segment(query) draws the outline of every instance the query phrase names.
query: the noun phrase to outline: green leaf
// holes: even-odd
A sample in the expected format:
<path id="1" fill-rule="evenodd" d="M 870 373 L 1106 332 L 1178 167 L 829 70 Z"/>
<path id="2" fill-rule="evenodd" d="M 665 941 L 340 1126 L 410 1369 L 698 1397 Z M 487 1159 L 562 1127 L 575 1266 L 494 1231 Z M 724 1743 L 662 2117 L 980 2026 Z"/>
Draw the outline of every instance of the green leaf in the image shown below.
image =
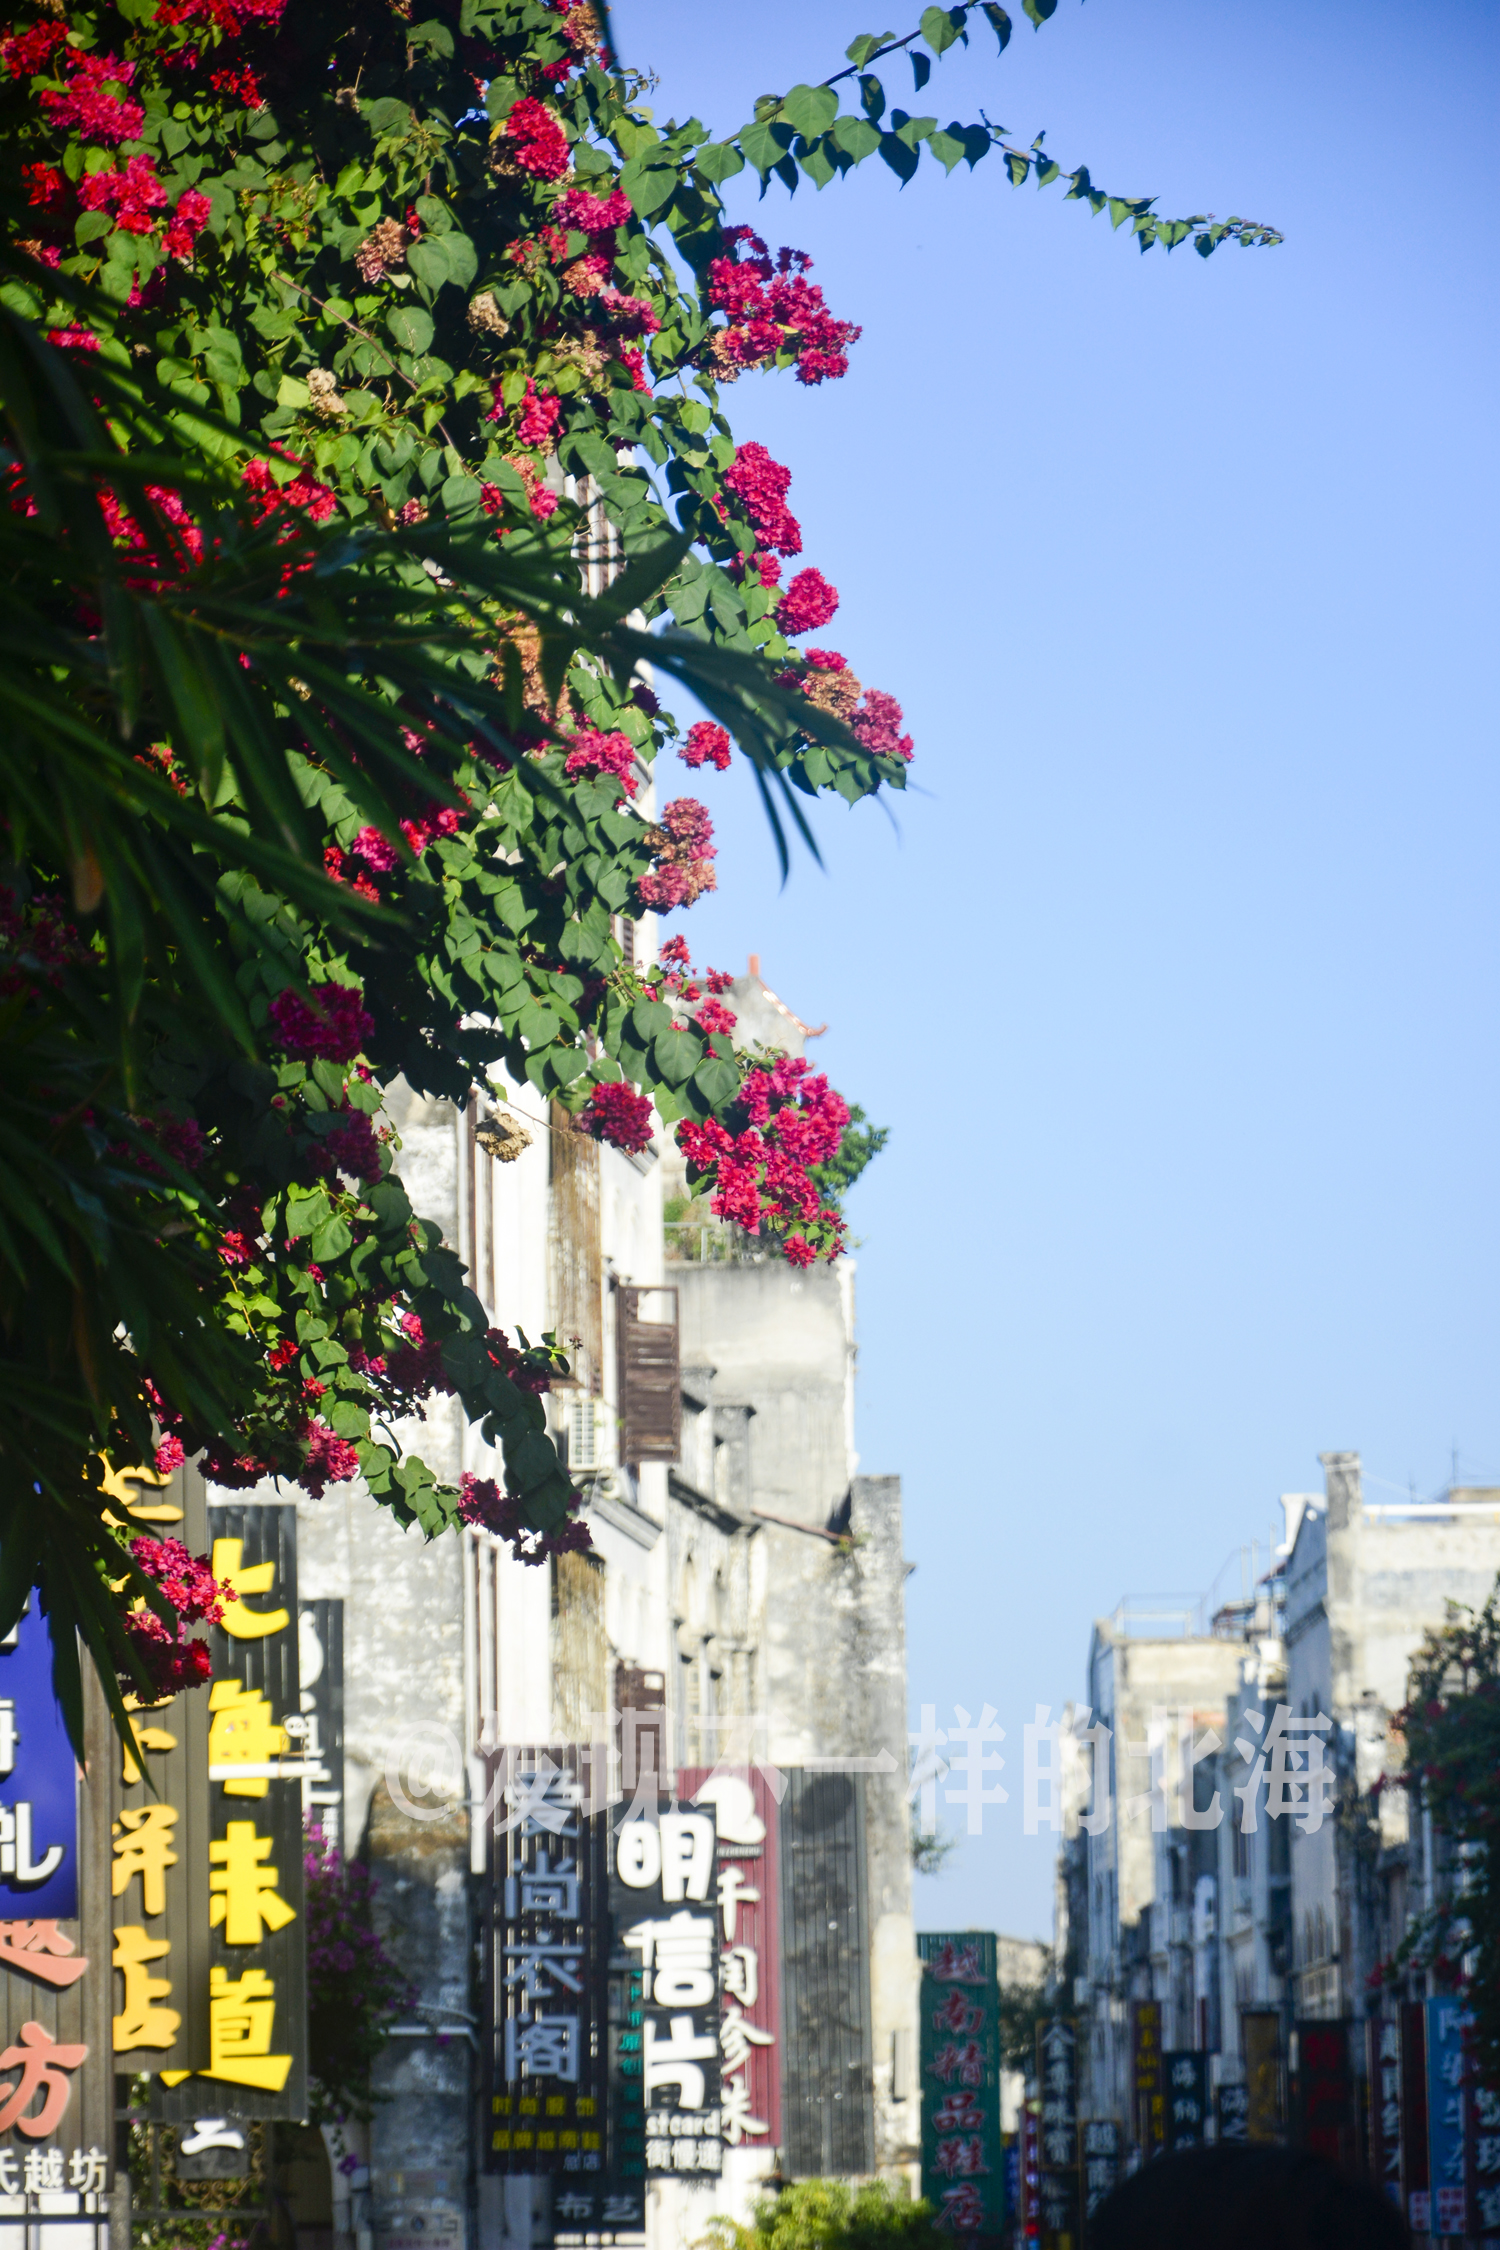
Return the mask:
<path id="1" fill-rule="evenodd" d="M 619 183 L 639 217 L 648 218 L 669 201 L 677 186 L 679 174 L 676 163 L 653 150 L 649 155 L 629 161 L 622 170 Z"/>
<path id="2" fill-rule="evenodd" d="M 862 33 L 845 49 L 846 58 L 858 68 L 863 65 L 872 52 L 894 39 L 896 34 L 889 32 L 876 35 Z"/>
<path id="3" fill-rule="evenodd" d="M 881 81 L 872 74 L 863 74 L 859 80 L 862 105 L 870 121 L 877 123 L 884 113 L 886 102 L 885 92 Z"/>
<path id="4" fill-rule="evenodd" d="M 417 280 L 434 293 L 454 278 L 450 268 L 446 236 L 425 237 L 411 245 L 407 252 L 407 265 Z"/>
<path id="5" fill-rule="evenodd" d="M 915 90 L 920 91 L 927 83 L 931 75 L 932 64 L 929 57 L 914 49 L 909 55 L 913 70 Z"/>
<path id="6" fill-rule="evenodd" d="M 652 1057 L 660 1074 L 670 1086 L 679 1086 L 692 1077 L 702 1055 L 703 1047 L 700 1035 L 693 1031 L 668 1028 L 658 1033 L 652 1044 Z"/>
<path id="7" fill-rule="evenodd" d="M 982 0 L 982 11 L 996 33 L 1000 51 L 1003 53 L 1010 39 L 1012 31 L 1011 19 L 1005 9 L 993 0 Z"/>
<path id="8" fill-rule="evenodd" d="M 731 142 L 711 143 L 697 152 L 694 160 L 697 169 L 705 179 L 714 184 L 719 184 L 743 170 L 746 159 Z"/>
<path id="9" fill-rule="evenodd" d="M 315 1263 L 323 1265 L 343 1255 L 352 1245 L 352 1236 L 349 1228 L 341 1217 L 335 1213 L 317 1228 L 310 1241 L 310 1256 Z"/>
<path id="10" fill-rule="evenodd" d="M 838 111 L 838 96 L 831 87 L 800 84 L 791 89 L 781 104 L 780 116 L 809 141 L 817 139 L 832 123 Z"/>
<path id="11" fill-rule="evenodd" d="M 1055 13 L 1058 0 L 1023 0 L 1024 11 L 1037 29 Z"/>
<path id="12" fill-rule="evenodd" d="M 959 7 L 949 10 L 931 5 L 924 11 L 920 20 L 921 35 L 936 54 L 940 55 L 962 36 L 965 11 Z"/>
<path id="13" fill-rule="evenodd" d="M 855 117 L 846 113 L 836 120 L 831 136 L 842 150 L 857 163 L 874 153 L 880 145 L 880 134 L 877 126 L 865 118 Z"/>
<path id="14" fill-rule="evenodd" d="M 794 136 L 792 127 L 783 124 L 758 121 L 741 129 L 738 140 L 745 157 L 764 177 L 778 162 L 790 146 Z"/>
<path id="15" fill-rule="evenodd" d="M 704 1061 L 694 1072 L 692 1082 L 713 1111 L 728 1105 L 737 1093 L 740 1082 L 740 1071 L 734 1063 L 718 1059 Z"/>
<path id="16" fill-rule="evenodd" d="M 880 154 L 904 185 L 910 180 L 917 170 L 919 161 L 919 150 L 911 146 L 906 140 L 893 132 L 881 134 Z"/>
<path id="17" fill-rule="evenodd" d="M 649 1046 L 660 1033 L 671 1028 L 673 1020 L 671 1008 L 662 1002 L 640 1001 L 631 1010 L 630 1023 L 643 1046 Z"/>
<path id="18" fill-rule="evenodd" d="M 386 318 L 386 328 L 400 349 L 413 354 L 424 352 L 433 341 L 434 323 L 429 313 L 421 307 L 403 306 L 392 311 Z"/>

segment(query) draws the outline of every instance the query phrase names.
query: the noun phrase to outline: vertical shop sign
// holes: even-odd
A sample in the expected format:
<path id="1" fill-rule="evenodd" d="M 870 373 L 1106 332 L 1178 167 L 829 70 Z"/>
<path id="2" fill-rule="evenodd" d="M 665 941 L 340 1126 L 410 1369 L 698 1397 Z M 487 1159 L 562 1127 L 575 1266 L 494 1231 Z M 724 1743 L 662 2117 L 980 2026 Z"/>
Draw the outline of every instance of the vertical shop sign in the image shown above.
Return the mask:
<path id="1" fill-rule="evenodd" d="M 1056 2018 L 1037 2026 L 1036 2049 L 1040 2107 L 1040 2195 L 1043 2238 L 1054 2240 L 1077 2233 L 1079 2204 L 1076 2023 L 1071 2019 Z"/>
<path id="2" fill-rule="evenodd" d="M 109 1905 L 113 1989 L 112 2042 L 116 2066 L 125 2072 L 196 2071 L 209 2063 L 209 1872 L 208 1689 L 200 1685 L 152 1706 L 126 1694 L 134 1737 L 127 1747 L 112 1731 L 102 1754 L 108 1763 L 111 1830 Z M 119 1515 L 150 1537 L 179 1538 L 195 1556 L 208 1547 L 206 1490 L 199 1472 L 186 1466 L 167 1479 L 147 1471 L 117 1473 L 108 1488 Z"/>
<path id="3" fill-rule="evenodd" d="M 1249 2107 L 1250 2103 L 1249 2088 L 1244 2082 L 1230 2083 L 1221 2082 L 1215 2093 L 1217 2141 L 1228 2144 L 1244 2144 L 1248 2142 Z"/>
<path id="4" fill-rule="evenodd" d="M 1171 2152 L 1202 2145 L 1206 2137 L 1205 2125 L 1208 2110 L 1207 2057 L 1201 2051 L 1173 2050 L 1164 2052 L 1162 2060 L 1166 2091 L 1166 2149 Z"/>
<path id="5" fill-rule="evenodd" d="M 1275 2143 L 1281 2139 L 1283 2115 L 1282 2094 L 1281 2017 L 1272 2010 L 1244 2010 L 1241 2015 L 1242 2052 L 1244 2056 L 1248 2102 L 1246 2128 L 1248 2141 L 1257 2144 Z"/>
<path id="6" fill-rule="evenodd" d="M 300 1718 L 296 1567 L 296 1506 L 214 1503 L 209 1510 L 212 1574 L 235 1589 L 221 1624 L 211 1628 L 212 1679 L 208 1691 L 209 1870 L 208 2061 L 199 2071 L 160 2070 L 152 2115 L 172 2122 L 199 2121 L 214 2100 L 241 2118 L 304 2120 L 307 2114 L 308 2048 L 301 1773 L 286 1721 Z"/>
<path id="7" fill-rule="evenodd" d="M 0 2045 L 0 2220 L 103 2214 L 110 2185 L 114 2086 L 110 2049 L 108 1764 L 112 1739 L 101 1693 L 86 1663 L 85 1715 L 88 1779 L 81 1777 L 51 1687 L 51 1650 L 47 1628 L 32 1597 L 18 1625 L 0 1647 L 0 1915 Z"/>
<path id="8" fill-rule="evenodd" d="M 489 2128 L 486 2169 L 500 2174 L 565 2175 L 591 2202 L 605 2175 L 608 1933 L 607 1813 L 592 1800 L 593 1779 L 604 1767 L 604 1753 L 564 1746 L 501 1749 L 491 1761 L 489 1800 L 492 1807 L 491 1911 L 486 1918 L 485 1978 L 490 2012 L 487 2041 Z"/>
<path id="9" fill-rule="evenodd" d="M 1472 2085 L 1469 2092 L 1471 2111 L 1470 2124 L 1471 2192 L 1470 2233 L 1483 2238 L 1500 2233 L 1500 2095 L 1484 2085 Z"/>
<path id="10" fill-rule="evenodd" d="M 920 2010 L 920 2074 L 922 2098 L 922 2192 L 937 2214 L 936 2225 L 955 2235 L 1000 2235 L 1006 2219 L 999 2099 L 1000 2053 L 996 1939 L 990 1933 L 919 1934 L 917 1944 L 921 1967 Z"/>
<path id="11" fill-rule="evenodd" d="M 781 2144 L 778 1807 L 767 1778 L 758 1768 L 685 1769 L 678 1777 L 679 1798 L 695 1806 L 712 1805 L 717 1827 L 716 1900 L 720 1918 L 721 2062 L 720 2102 L 724 2142 L 733 2147 L 746 2143 L 774 2149 Z"/>
<path id="12" fill-rule="evenodd" d="M 722 2171 L 720 1921 L 715 1811 L 710 1805 L 693 1811 L 660 1809 L 654 1818 L 632 1806 L 615 1830 L 612 1853 L 615 1942 L 634 1958 L 640 1998 L 641 2074 L 646 2173 L 716 2176 Z"/>
<path id="13" fill-rule="evenodd" d="M 1355 2095 L 1350 2046 L 1350 2026 L 1347 2020 L 1304 2019 L 1296 2025 L 1297 2063 L 1293 2088 L 1293 2138 L 1296 2144 L 1326 2157 L 1330 2161 L 1347 2167 L 1355 2159 Z"/>
<path id="14" fill-rule="evenodd" d="M 1020 2212 L 1022 2236 L 1028 2242 L 1035 2241 L 1040 2233 L 1039 2102 L 1031 2098 L 1023 2104 L 1020 2121 Z"/>
<path id="15" fill-rule="evenodd" d="M 299 1745 L 304 1763 L 302 1791 L 304 1825 L 319 1827 L 329 1847 L 343 1854 L 344 1727 L 343 1628 L 344 1602 L 340 1599 L 316 1599 L 299 1604 L 299 1715 L 287 1720 L 287 1731 Z"/>
<path id="16" fill-rule="evenodd" d="M 1466 2011 L 1458 1998 L 1442 1997 L 1426 2001 L 1428 2156 L 1430 2187 L 1430 2232 L 1435 2238 L 1462 2237 L 1467 2231 L 1468 2206 L 1467 2187 L 1468 2096 L 1466 2086 L 1467 2067 L 1465 2047 Z"/>
<path id="17" fill-rule="evenodd" d="M 1133 2002 L 1133 2075 L 1135 2140 L 1145 2161 L 1161 2153 L 1166 2141 L 1166 2095 L 1163 2080 L 1162 2049 L 1162 2008 L 1157 2000 Z"/>
<path id="18" fill-rule="evenodd" d="M 1086 2228 L 1099 2205 L 1118 2183 L 1123 2159 L 1123 2137 L 1117 2119 L 1082 2119 L 1079 2129 L 1080 2163 L 1084 2217 Z"/>
<path id="19" fill-rule="evenodd" d="M 1414 2235 L 1430 2232 L 1430 2179 L 1428 2161 L 1426 2074 L 1426 2007 L 1423 2001 L 1402 2002 L 1400 2017 L 1403 2102 L 1403 2128 L 1404 2185 L 1408 2223 Z"/>
<path id="20" fill-rule="evenodd" d="M 1366 2055 L 1370 2118 L 1370 2167 L 1373 2178 L 1398 2209 L 1403 2209 L 1403 2081 L 1400 2020 L 1371 2018 L 1366 2023 Z"/>

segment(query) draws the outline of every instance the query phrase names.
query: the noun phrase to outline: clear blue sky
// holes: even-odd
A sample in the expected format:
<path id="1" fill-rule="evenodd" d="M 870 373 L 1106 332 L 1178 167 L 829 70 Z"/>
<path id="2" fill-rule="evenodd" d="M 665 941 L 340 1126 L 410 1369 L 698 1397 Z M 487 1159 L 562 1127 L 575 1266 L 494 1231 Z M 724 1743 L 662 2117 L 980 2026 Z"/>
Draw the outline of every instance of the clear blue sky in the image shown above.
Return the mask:
<path id="1" fill-rule="evenodd" d="M 803 859 L 785 890 L 743 774 L 689 781 L 719 822 L 721 892 L 679 920 L 698 957 L 735 970 L 750 950 L 794 1009 L 832 1028 L 814 1052 L 893 1137 L 851 1202 L 859 1253 L 862 1464 L 905 1478 L 912 1705 L 998 1707 L 1013 1798 L 917 1897 L 920 1925 L 1049 1929 L 1052 1843 L 1019 1834 L 1021 1723 L 1081 1692 L 1090 1621 L 1126 1592 L 1205 1587 L 1242 1542 L 1265 1537 L 1279 1491 L 1316 1489 L 1318 1451 L 1353 1446 L 1392 1485 L 1500 1473 L 1496 1227 L 1496 190 L 1500 15 L 1494 5 L 1070 0 L 1035 34 L 1017 6 L 1004 60 L 987 30 L 942 62 L 920 102 L 891 67 L 892 98 L 915 110 L 991 118 L 1170 214 L 1240 214 L 1284 229 L 1284 248 L 1146 257 L 1057 191 L 1010 190 L 994 158 L 947 181 L 928 159 L 904 193 L 877 159 L 824 193 L 770 191 L 757 223 L 811 254 L 834 311 L 865 326 L 847 380 L 808 392 L 786 377 L 744 379 L 727 397 L 735 430 L 789 463 L 807 551 L 844 597 L 824 640 L 903 702 L 919 753 L 895 829 L 876 806 L 820 812 L 826 874 Z M 911 28 L 921 8 L 877 16 L 804 0 L 621 0 L 614 20 L 626 59 L 661 73 L 656 113 L 737 126 L 758 94 L 827 75 L 856 31 Z M 737 182 L 735 215 L 757 218 L 753 187 Z"/>

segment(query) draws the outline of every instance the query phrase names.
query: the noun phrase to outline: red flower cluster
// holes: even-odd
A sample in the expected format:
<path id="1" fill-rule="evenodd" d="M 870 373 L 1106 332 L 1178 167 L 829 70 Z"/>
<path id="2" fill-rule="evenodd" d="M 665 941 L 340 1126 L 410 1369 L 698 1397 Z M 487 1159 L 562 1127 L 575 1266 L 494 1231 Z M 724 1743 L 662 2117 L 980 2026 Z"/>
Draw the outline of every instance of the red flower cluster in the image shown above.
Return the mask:
<path id="1" fill-rule="evenodd" d="M 801 529 L 785 505 L 791 479 L 790 471 L 771 457 L 766 448 L 753 440 L 737 448 L 733 463 L 723 479 L 725 487 L 741 504 L 751 527 L 765 547 L 783 555 L 800 553 L 802 545 Z"/>
<path id="2" fill-rule="evenodd" d="M 565 759 L 565 771 L 569 773 L 610 774 L 618 780 L 624 796 L 633 797 L 637 789 L 634 768 L 635 752 L 627 736 L 619 732 L 605 733 L 585 727 L 572 737 L 572 746 Z"/>
<path id="3" fill-rule="evenodd" d="M 710 306 L 727 314 L 728 326 L 713 333 L 709 346 L 710 362 L 721 377 L 730 378 L 747 369 L 770 365 L 782 354 L 795 354 L 797 380 L 809 385 L 843 376 L 848 369 L 847 350 L 861 335 L 860 327 L 832 318 L 820 288 L 803 279 L 812 262 L 805 253 L 782 247 L 773 264 L 766 245 L 747 225 L 724 230 L 729 254 L 710 262 L 708 293 Z"/>
<path id="4" fill-rule="evenodd" d="M 660 325 L 659 319 L 649 301 L 609 288 L 600 293 L 597 302 L 601 309 L 608 313 L 621 334 L 634 337 L 646 337 L 656 332 Z M 635 387 L 643 387 L 643 381 Z"/>
<path id="5" fill-rule="evenodd" d="M 563 177 L 568 172 L 570 160 L 567 139 L 554 113 L 541 101 L 529 96 L 516 101 L 500 129 L 509 145 L 506 152 L 519 169 L 537 178 L 551 180 Z"/>
<path id="6" fill-rule="evenodd" d="M 594 1087 L 588 1105 L 580 1115 L 579 1126 L 594 1138 L 632 1153 L 643 1151 L 652 1139 L 652 1105 L 648 1098 L 623 1081 L 601 1083 Z"/>
<path id="7" fill-rule="evenodd" d="M 343 873 L 346 857 L 342 849 L 336 845 L 327 845 L 324 851 L 324 862 L 325 870 L 334 882 L 344 882 L 349 879 Z M 361 871 L 355 873 L 350 886 L 356 893 L 377 904 L 381 895 L 377 887 L 366 874 Z"/>
<path id="8" fill-rule="evenodd" d="M 682 797 L 668 804 L 657 823 L 646 832 L 656 862 L 655 869 L 637 879 L 637 892 L 646 905 L 661 913 L 693 904 L 703 892 L 717 888 L 712 823 L 706 808 L 697 800 Z"/>
<path id="9" fill-rule="evenodd" d="M 493 1479 L 479 1480 L 466 1471 L 461 1477 L 458 1513 L 462 1521 L 508 1541 L 518 1561 L 539 1565 L 556 1553 L 591 1551 L 589 1527 L 575 1516 L 559 1532 L 539 1533 L 527 1526 L 523 1516 L 524 1501 L 517 1495 L 502 1494 Z"/>
<path id="10" fill-rule="evenodd" d="M 838 593 L 815 568 L 805 568 L 796 574 L 782 595 L 775 612 L 776 625 L 781 633 L 789 638 L 823 627 L 831 620 L 839 605 Z"/>
<path id="11" fill-rule="evenodd" d="M 321 1498 L 327 1484 L 350 1481 L 359 1474 L 360 1465 L 358 1451 L 355 1445 L 341 1438 L 325 1423 L 311 1419 L 304 1434 L 307 1451 L 305 1466 L 298 1481 L 313 1498 Z"/>
<path id="12" fill-rule="evenodd" d="M 122 62 L 110 54 L 76 54 L 74 68 L 65 91 L 43 91 L 39 104 L 54 127 L 76 131 L 82 139 L 115 146 L 138 137 L 145 118 L 144 106 L 125 95 L 135 76 L 135 64 Z"/>
<path id="13" fill-rule="evenodd" d="M 793 1264 L 808 1266 L 820 1255 L 831 1260 L 841 1250 L 845 1225 L 837 1212 L 824 1206 L 808 1168 L 829 1160 L 837 1151 L 850 1117 L 847 1106 L 822 1075 L 810 1076 L 806 1059 L 783 1056 L 771 1067 L 749 1071 L 740 1089 L 739 1104 L 749 1122 L 737 1135 L 716 1121 L 680 1123 L 676 1136 L 694 1174 L 711 1176 L 715 1185 L 709 1208 L 754 1235 L 765 1225 L 781 1238 L 782 1250 Z"/>
<path id="14" fill-rule="evenodd" d="M 549 450 L 561 416 L 561 401 L 554 395 L 538 391 L 534 381 L 528 380 L 518 424 L 518 436 L 522 444 L 541 451 Z"/>
<path id="15" fill-rule="evenodd" d="M 54 21 L 38 23 L 0 40 L 0 62 L 13 77 L 41 74 L 56 49 L 66 43 L 67 27 L 64 23 Z"/>
<path id="16" fill-rule="evenodd" d="M 216 92 L 236 98 L 245 108 L 256 109 L 264 106 L 264 98 L 254 73 L 250 68 L 217 70 L 210 73 L 210 84 Z"/>
<path id="17" fill-rule="evenodd" d="M 158 23 L 177 24 L 202 21 L 232 37 L 238 36 L 250 21 L 268 28 L 275 28 L 284 10 L 286 0 L 231 0 L 193 0 L 158 0 L 155 17 Z"/>
<path id="18" fill-rule="evenodd" d="M 583 189 L 569 189 L 558 197 L 552 207 L 552 216 L 556 224 L 590 236 L 610 232 L 630 222 L 633 212 L 629 197 L 617 187 L 607 198 L 600 198 Z"/>
<path id="19" fill-rule="evenodd" d="M 207 1643 L 189 1638 L 185 1627 L 194 1622 L 220 1623 L 226 1602 L 237 1598 L 228 1582 L 215 1582 L 207 1557 L 194 1557 L 180 1541 L 140 1536 L 128 1543 L 132 1558 L 145 1575 L 156 1582 L 177 1613 L 175 1630 L 148 1607 L 133 1611 L 122 1619 L 127 1642 L 155 1701 L 206 1682 L 212 1670 Z M 139 1693 L 139 1680 L 123 1666 L 119 1675 L 123 1690 Z"/>
<path id="20" fill-rule="evenodd" d="M 707 763 L 722 771 L 727 769 L 731 761 L 730 737 L 724 727 L 708 721 L 699 721 L 691 727 L 679 752 L 680 759 L 690 768 L 697 769 Z"/>
<path id="21" fill-rule="evenodd" d="M 365 1183 L 374 1183 L 382 1177 L 381 1143 L 373 1122 L 367 1114 L 356 1111 L 349 1113 L 347 1121 L 320 1142 L 317 1154 L 326 1160 L 326 1171 L 339 1170 Z"/>
<path id="22" fill-rule="evenodd" d="M 364 1009 L 361 989 L 330 982 L 314 987 L 306 998 L 288 988 L 273 1000 L 268 1013 L 282 1044 L 289 1054 L 346 1062 L 356 1056 L 375 1029 L 373 1018 Z"/>
<path id="23" fill-rule="evenodd" d="M 709 997 L 699 1006 L 695 1019 L 700 1028 L 712 1034 L 731 1034 L 737 1023 L 737 1016 L 717 999 Z"/>
<path id="24" fill-rule="evenodd" d="M 884 691 L 869 689 L 851 720 L 851 729 L 866 749 L 877 755 L 894 756 L 910 762 L 914 750 L 913 737 L 899 732 L 903 719 L 902 707 L 895 698 Z"/>
<path id="25" fill-rule="evenodd" d="M 269 462 L 252 459 L 242 470 L 242 482 L 252 495 L 257 525 L 272 516 L 293 509 L 303 509 L 313 523 L 325 522 L 333 513 L 336 505 L 334 493 L 310 475 L 302 475 L 283 484 L 277 482 Z"/>

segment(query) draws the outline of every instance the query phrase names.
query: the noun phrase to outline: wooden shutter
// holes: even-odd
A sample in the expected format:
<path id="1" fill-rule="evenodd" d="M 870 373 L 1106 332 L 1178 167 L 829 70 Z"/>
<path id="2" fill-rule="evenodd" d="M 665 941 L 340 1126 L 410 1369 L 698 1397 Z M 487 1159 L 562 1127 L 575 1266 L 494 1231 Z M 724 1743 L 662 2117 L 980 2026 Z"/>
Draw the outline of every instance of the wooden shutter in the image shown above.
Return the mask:
<path id="1" fill-rule="evenodd" d="M 624 1287 L 619 1290 L 617 1331 L 622 1460 L 632 1467 L 645 1463 L 677 1463 L 681 1449 L 681 1408 L 678 1292 L 675 1287 Z M 643 1317 L 642 1300 L 650 1300 L 654 1318 Z"/>

